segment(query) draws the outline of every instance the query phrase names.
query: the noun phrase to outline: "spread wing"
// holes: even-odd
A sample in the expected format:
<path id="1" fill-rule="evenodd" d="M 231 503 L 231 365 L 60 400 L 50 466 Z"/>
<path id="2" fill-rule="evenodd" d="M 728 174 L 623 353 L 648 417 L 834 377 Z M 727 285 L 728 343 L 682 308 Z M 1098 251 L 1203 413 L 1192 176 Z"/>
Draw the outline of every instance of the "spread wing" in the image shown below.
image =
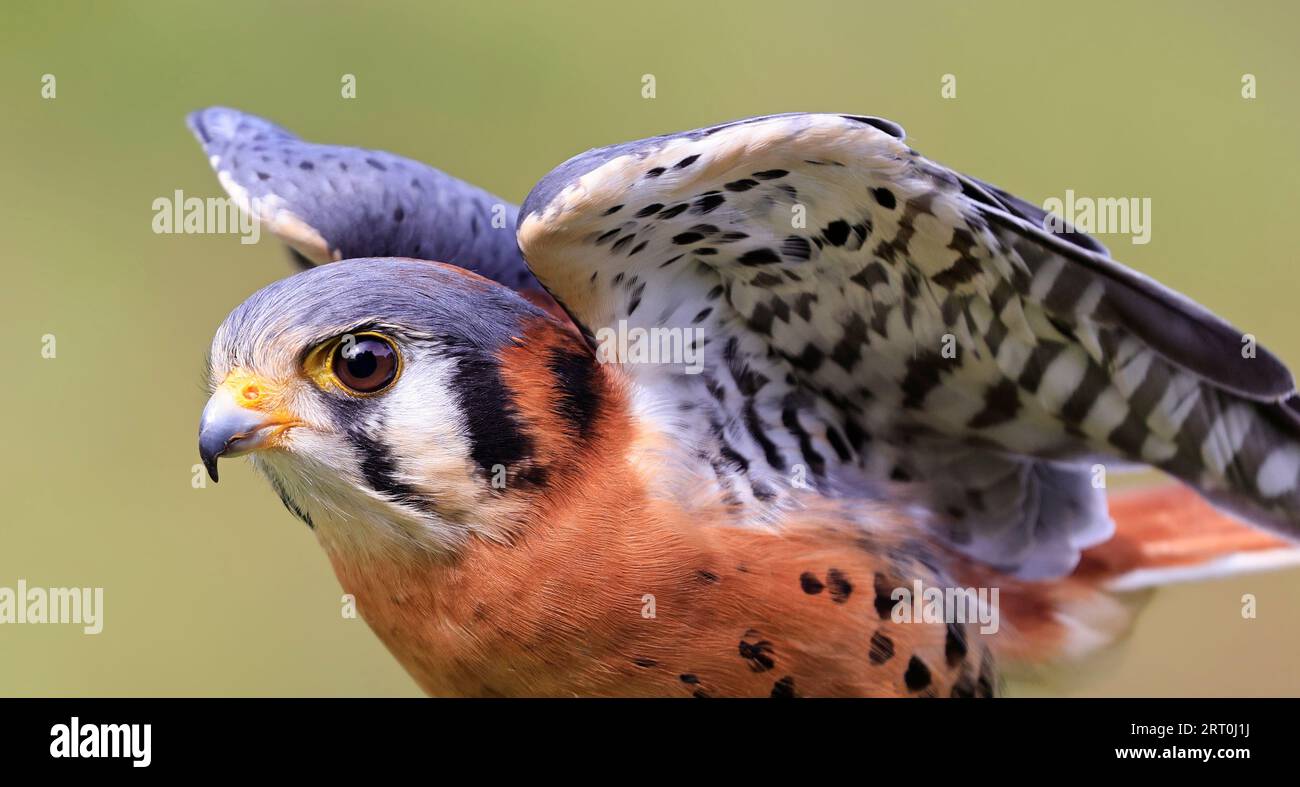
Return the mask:
<path id="1" fill-rule="evenodd" d="M 513 231 L 518 207 L 485 191 L 424 164 L 383 151 L 309 143 L 265 119 L 224 107 L 212 107 L 189 114 L 187 123 L 207 154 L 222 186 L 246 213 L 251 212 L 292 248 L 300 262 L 308 266 L 346 258 L 367 257 L 407 257 L 445 262 L 464 267 L 526 294 L 541 290 L 520 259 Z"/>
<path id="2" fill-rule="evenodd" d="M 1082 233 L 1045 230 L 1043 210 L 993 187 L 929 161 L 905 145 L 901 128 L 881 119 L 845 115 L 793 114 L 758 118 L 589 151 L 558 167 L 533 190 L 522 208 L 518 237 L 529 267 L 600 348 L 643 328 L 650 342 L 683 349 L 681 359 L 623 352 L 628 372 L 637 380 L 643 409 L 693 447 L 736 501 L 762 509 L 804 481 L 828 494 L 873 494 L 923 504 L 935 529 L 970 555 L 1028 578 L 1062 575 L 1076 563 L 1079 550 L 1111 535 L 1104 494 L 1104 462 L 1154 464 L 1220 505 L 1292 538 L 1300 534 L 1300 429 L 1292 377 L 1268 351 L 1244 352 L 1243 334 L 1184 297 L 1113 261 L 1100 244 Z"/>

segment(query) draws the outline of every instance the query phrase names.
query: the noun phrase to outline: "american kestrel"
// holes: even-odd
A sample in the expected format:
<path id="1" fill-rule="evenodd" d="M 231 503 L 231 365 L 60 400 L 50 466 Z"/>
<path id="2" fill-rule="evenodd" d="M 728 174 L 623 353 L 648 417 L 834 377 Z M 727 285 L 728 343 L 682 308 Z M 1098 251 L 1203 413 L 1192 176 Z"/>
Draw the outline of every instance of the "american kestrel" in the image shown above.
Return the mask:
<path id="1" fill-rule="evenodd" d="M 432 695 L 981 696 L 996 692 L 999 667 L 1075 657 L 1115 640 L 1131 620 L 1118 592 L 1202 573 L 1295 564 L 1300 520 L 1300 410 L 1289 371 L 1265 349 L 1243 354 L 1243 334 L 1193 302 L 1120 265 L 1090 236 L 1050 226 L 1036 206 L 920 156 L 893 122 L 859 115 L 793 114 L 760 117 L 593 150 L 567 161 L 541 180 L 519 209 L 418 163 L 383 153 L 309 144 L 260 119 L 218 107 L 190 117 L 224 187 L 313 263 L 336 260 L 267 286 L 234 310 L 217 331 L 209 354 L 212 395 L 201 418 L 200 451 L 215 480 L 217 458 L 248 454 L 293 514 L 312 527 L 364 618 L 423 689 Z M 1218 506 L 1283 538 L 1239 526 L 1179 487 L 1106 501 L 1106 463 L 1153 464 Z M 933 617 L 905 600 L 932 590 L 948 600 Z M 539 282 L 578 328 L 552 313 Z M 493 225 L 503 209 L 518 229 Z"/>

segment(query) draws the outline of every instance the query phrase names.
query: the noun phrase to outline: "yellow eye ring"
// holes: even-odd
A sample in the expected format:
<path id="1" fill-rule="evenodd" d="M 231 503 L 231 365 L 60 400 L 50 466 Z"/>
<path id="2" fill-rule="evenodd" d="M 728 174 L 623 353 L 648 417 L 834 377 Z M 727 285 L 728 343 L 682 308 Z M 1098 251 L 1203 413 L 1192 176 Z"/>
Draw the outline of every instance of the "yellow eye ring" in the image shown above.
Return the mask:
<path id="1" fill-rule="evenodd" d="M 304 371 L 321 389 L 335 388 L 350 396 L 365 397 L 382 394 L 392 387 L 401 374 L 403 361 L 395 342 L 382 334 L 368 331 L 344 334 L 321 344 L 312 351 L 304 362 Z"/>

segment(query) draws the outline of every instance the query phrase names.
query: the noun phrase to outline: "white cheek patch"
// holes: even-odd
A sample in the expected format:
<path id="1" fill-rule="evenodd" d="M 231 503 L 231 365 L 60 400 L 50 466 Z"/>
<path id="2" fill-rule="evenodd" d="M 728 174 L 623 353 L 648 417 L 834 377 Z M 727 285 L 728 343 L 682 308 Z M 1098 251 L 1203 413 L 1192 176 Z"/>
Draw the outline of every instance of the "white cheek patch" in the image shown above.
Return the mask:
<path id="1" fill-rule="evenodd" d="M 418 491 L 428 495 L 441 508 L 464 510 L 476 505 L 483 484 L 472 479 L 471 446 L 460 404 L 453 393 L 455 361 L 424 353 L 406 359 L 406 367 L 398 383 L 376 403 L 383 422 L 382 433 L 377 436 L 392 456 L 400 478 Z"/>
<path id="2" fill-rule="evenodd" d="M 401 545 L 417 543 L 435 551 L 463 541 L 471 530 L 493 536 L 492 521 L 484 521 L 484 512 L 501 510 L 492 502 L 489 481 L 473 464 L 468 426 L 453 388 L 456 380 L 456 360 L 406 348 L 402 375 L 389 391 L 351 407 L 353 422 L 342 422 L 344 409 L 333 407 L 325 397 L 344 395 L 336 392 L 320 393 L 308 383 L 293 396 L 291 407 L 305 425 L 285 432 L 284 451 L 272 451 L 255 459 L 262 469 L 277 482 L 291 501 L 309 516 L 319 538 L 328 550 L 371 554 L 390 553 Z M 367 482 L 366 456 L 347 432 L 363 433 L 390 461 L 385 469 L 394 483 L 407 488 L 420 502 L 395 501 Z"/>

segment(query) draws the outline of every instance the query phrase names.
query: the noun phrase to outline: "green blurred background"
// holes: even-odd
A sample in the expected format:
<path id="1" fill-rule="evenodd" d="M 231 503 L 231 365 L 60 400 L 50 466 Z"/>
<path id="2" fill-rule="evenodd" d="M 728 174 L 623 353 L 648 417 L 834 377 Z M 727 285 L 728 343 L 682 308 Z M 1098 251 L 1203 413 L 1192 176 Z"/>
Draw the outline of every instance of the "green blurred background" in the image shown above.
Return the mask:
<path id="1" fill-rule="evenodd" d="M 426 161 L 517 202 L 547 169 L 584 148 L 756 114 L 806 109 L 878 114 L 901 122 L 923 153 L 1040 202 L 1071 188 L 1081 195 L 1151 197 L 1153 233 L 1149 246 L 1104 236 L 1118 258 L 1204 302 L 1300 367 L 1294 204 L 1300 161 L 1300 66 L 1296 10 L 1287 4 L 910 2 L 756 2 L 712 4 L 663 1 L 652 3 L 49 3 L 1 10 L 0 236 L 4 438 L 0 459 L 0 585 L 104 586 L 105 630 L 87 637 L 75 626 L 0 626 L 0 695 L 416 695 L 417 690 L 361 621 L 341 617 L 339 588 L 321 550 L 245 463 L 231 462 L 219 487 L 191 488 L 204 352 L 216 324 L 248 294 L 291 270 L 273 237 L 247 247 L 231 235 L 154 235 L 151 204 L 156 197 L 218 195 L 220 187 L 182 121 L 185 112 L 217 102 L 264 115 L 312 140 L 382 148 Z M 1293 572 L 1173 588 L 1156 595 L 1127 645 L 1097 665 L 1011 686 L 1013 694 L 1300 695 L 1300 574 Z M 1240 618 L 1240 596 L 1258 597 L 1258 620 Z M 1258 99 L 1240 97 L 1242 74 L 1257 75 Z M 357 99 L 339 98 L 344 73 L 357 75 Z M 41 76 L 57 77 L 57 99 L 41 99 Z M 43 334 L 57 336 L 57 359 L 40 357 Z M 940 79 L 957 77 L 957 99 L 940 99 Z M 641 98 L 643 74 L 657 79 L 657 98 Z"/>

